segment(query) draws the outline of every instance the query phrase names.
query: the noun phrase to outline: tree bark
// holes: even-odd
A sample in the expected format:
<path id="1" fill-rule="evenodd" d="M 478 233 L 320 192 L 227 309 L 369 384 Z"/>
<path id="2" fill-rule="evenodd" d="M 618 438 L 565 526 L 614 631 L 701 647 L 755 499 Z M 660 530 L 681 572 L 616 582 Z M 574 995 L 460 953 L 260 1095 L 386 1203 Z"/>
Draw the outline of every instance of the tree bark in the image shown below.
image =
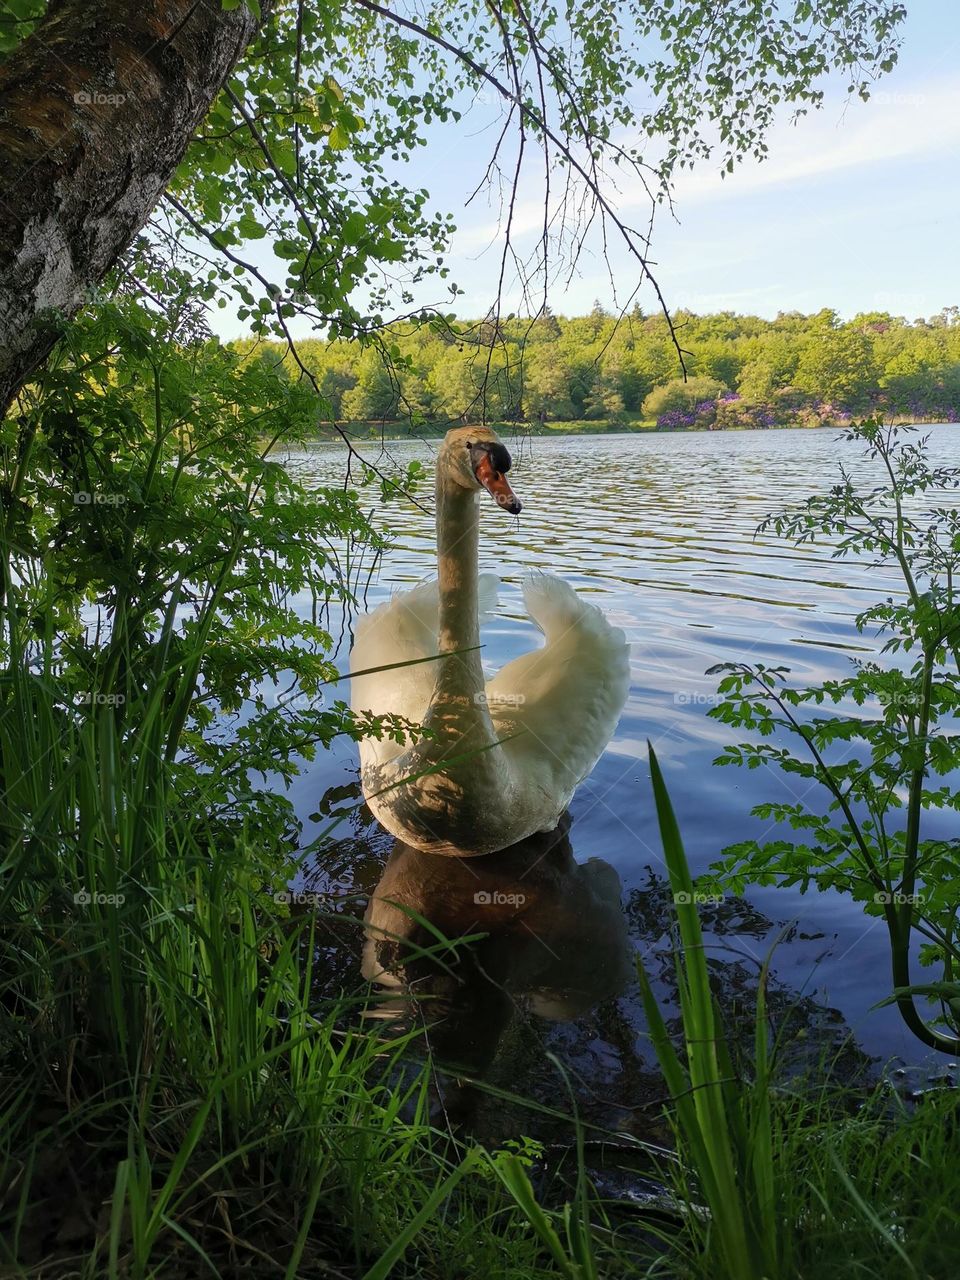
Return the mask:
<path id="1" fill-rule="evenodd" d="M 257 20 L 244 3 L 226 12 L 217 0 L 54 0 L 46 17 L 0 69 L 0 414 L 53 347 L 57 335 L 44 314 L 72 315 L 126 249 L 147 220 L 224 80 L 257 30 Z"/>

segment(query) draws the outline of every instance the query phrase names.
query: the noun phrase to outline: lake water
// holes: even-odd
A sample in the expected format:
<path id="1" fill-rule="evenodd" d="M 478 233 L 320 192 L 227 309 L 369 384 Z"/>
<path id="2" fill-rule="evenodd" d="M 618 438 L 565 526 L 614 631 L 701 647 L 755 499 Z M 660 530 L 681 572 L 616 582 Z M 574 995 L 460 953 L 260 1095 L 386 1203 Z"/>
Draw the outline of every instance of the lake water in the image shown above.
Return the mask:
<path id="1" fill-rule="evenodd" d="M 492 1083 L 562 1107 L 567 1090 L 547 1051 L 564 1062 L 584 1114 L 599 1123 L 643 1131 L 645 1102 L 662 1093 L 633 981 L 620 978 L 621 926 L 608 913 L 610 882 L 596 858 L 613 867 L 622 882 L 622 937 L 644 960 L 670 1004 L 669 900 L 653 807 L 645 743 L 652 741 L 665 774 L 694 871 L 703 870 L 727 844 L 772 830 L 749 813 L 755 803 L 798 796 L 797 782 L 769 771 L 711 767 L 715 755 L 737 735 L 707 716 L 717 685 L 705 670 L 717 662 L 739 660 L 789 666 L 798 685 L 840 676 L 878 646 L 852 622 L 857 611 L 898 587 L 870 564 L 833 560 L 828 545 L 800 548 L 754 532 L 762 517 L 834 482 L 841 459 L 856 477 L 872 474 L 859 446 L 842 443 L 834 430 L 506 439 L 515 459 L 511 480 L 525 507 L 516 519 L 483 502 L 480 566 L 503 580 L 498 616 L 482 634 L 487 673 L 539 642 L 523 608 L 519 580 L 531 568 L 557 573 L 586 595 L 626 632 L 632 655 L 631 694 L 613 741 L 571 805 L 570 849 L 556 855 L 543 943 L 556 958 L 540 966 L 525 952 L 507 963 L 510 1010 L 491 1011 L 469 1001 L 453 1020 L 464 1039 L 491 1041 L 474 1059 Z M 756 888 L 705 910 L 715 985 L 732 1027 L 749 1021 L 759 965 L 777 936 L 773 1012 L 790 1060 L 808 1064 L 837 1051 L 849 1071 L 898 1059 L 915 1077 L 926 1055 L 892 1010 L 870 1008 L 890 990 L 886 928 L 840 894 Z M 321 857 L 304 866 L 300 884 L 350 895 L 354 913 L 379 882 L 392 841 L 354 807 Z M 368 586 L 370 607 L 435 570 L 433 518 L 405 500 L 381 509 L 396 538 Z M 293 796 L 308 840 L 356 796 L 357 762 L 354 745 L 345 742 L 319 758 L 294 786 Z M 342 475 L 343 451 L 332 444 L 287 455 L 292 470 L 318 484 Z M 340 986 L 360 980 L 361 931 L 345 928 L 330 939 L 330 961 Z M 933 458 L 960 464 L 960 428 L 929 427 Z M 507 1134 L 517 1122 L 500 1102 L 479 1099 L 488 1128 Z M 386 445 L 392 459 L 430 461 L 437 442 Z M 496 955 L 523 948 L 507 928 Z M 455 892 L 435 868 L 427 868 L 441 895 Z M 946 816 L 930 824 L 930 833 L 952 834 Z M 558 922 L 565 901 L 579 921 Z M 432 487 L 426 482 L 419 497 L 432 510 Z M 493 939 L 501 926 L 487 916 Z"/>

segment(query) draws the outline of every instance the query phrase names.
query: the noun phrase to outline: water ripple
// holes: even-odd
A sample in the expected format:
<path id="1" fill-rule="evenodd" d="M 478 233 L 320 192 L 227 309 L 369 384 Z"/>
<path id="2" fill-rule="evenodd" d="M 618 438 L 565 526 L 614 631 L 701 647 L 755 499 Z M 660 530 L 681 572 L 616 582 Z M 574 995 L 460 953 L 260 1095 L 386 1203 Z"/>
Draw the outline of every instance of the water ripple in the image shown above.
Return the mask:
<path id="1" fill-rule="evenodd" d="M 768 773 L 713 769 L 710 763 L 732 734 L 707 716 L 716 688 L 705 669 L 720 661 L 751 660 L 788 666 L 799 683 L 846 675 L 851 658 L 877 652 L 874 638 L 858 634 L 853 616 L 873 601 L 898 591 L 898 579 L 863 560 L 832 559 L 830 541 L 796 548 L 754 530 L 766 515 L 835 483 L 841 459 L 854 479 L 872 485 L 882 478 L 857 448 L 840 442 L 831 430 L 538 439 L 516 447 L 512 481 L 525 506 L 517 520 L 484 503 L 480 562 L 504 579 L 498 618 L 484 630 L 484 666 L 490 671 L 536 644 L 536 633 L 525 617 L 519 585 L 522 573 L 539 568 L 559 574 L 601 606 L 632 644 L 632 693 L 613 743 L 574 801 L 572 838 L 578 857 L 597 856 L 615 864 L 629 890 L 660 865 L 645 756 L 648 737 L 656 744 L 695 868 L 703 868 L 728 844 L 765 829 L 749 812 L 761 800 L 789 797 L 789 783 Z M 799 919 L 804 927 L 780 951 L 780 968 L 799 987 L 817 991 L 843 1014 L 866 1048 L 875 1053 L 918 1055 L 891 1011 L 867 1012 L 889 990 L 886 938 L 847 900 L 831 893 L 800 896 L 791 890 L 758 890 L 749 896 L 774 920 Z M 382 509 L 396 539 L 369 591 L 369 605 L 436 570 L 431 520 L 406 501 Z M 339 749 L 317 761 L 295 795 L 305 817 L 325 786 L 339 784 L 352 763 L 351 750 Z M 343 459 L 337 446 L 324 445 L 289 455 L 290 469 L 317 483 L 340 478 Z M 936 461 L 960 463 L 960 429 L 948 426 L 929 429 Z M 389 453 L 403 463 L 417 456 L 429 464 L 437 444 L 390 444 Z"/>

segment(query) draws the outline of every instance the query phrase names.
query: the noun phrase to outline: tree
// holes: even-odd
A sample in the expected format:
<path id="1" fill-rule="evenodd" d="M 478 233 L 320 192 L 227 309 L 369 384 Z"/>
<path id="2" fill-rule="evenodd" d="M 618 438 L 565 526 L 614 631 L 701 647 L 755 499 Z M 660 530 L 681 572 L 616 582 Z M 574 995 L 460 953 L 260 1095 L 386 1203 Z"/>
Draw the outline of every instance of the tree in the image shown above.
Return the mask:
<path id="1" fill-rule="evenodd" d="M 241 355 L 243 367 L 255 367 L 265 374 L 280 378 L 285 381 L 290 381 L 290 372 L 284 360 L 285 352 L 278 344 L 243 340 L 230 344 L 230 347 Z"/>
<path id="2" fill-rule="evenodd" d="M 571 369 L 554 342 L 532 345 L 525 354 L 523 364 L 523 406 L 528 420 L 542 417 L 562 421 L 571 419 L 575 416 L 570 394 Z"/>
<path id="3" fill-rule="evenodd" d="M 863 402 L 865 389 L 875 385 L 877 378 L 870 342 L 864 333 L 848 328 L 838 329 L 826 328 L 805 346 L 799 360 L 795 381 L 796 387 L 821 400 L 845 408 L 855 408 Z"/>
<path id="4" fill-rule="evenodd" d="M 636 341 L 632 324 L 620 324 L 610 338 L 600 356 L 601 374 L 620 397 L 624 410 L 637 411 L 643 399 L 650 389 L 637 367 L 635 357 Z"/>
<path id="5" fill-rule="evenodd" d="M 428 378 L 428 388 L 437 413 L 448 420 L 479 421 L 513 420 L 521 405 L 520 366 L 512 362 L 503 347 L 497 346 L 488 353 L 480 348 L 449 347 L 435 365 Z"/>
<path id="6" fill-rule="evenodd" d="M 0 67 L 0 163 L 4 176 L 4 214 L 0 245 L 0 414 L 23 381 L 50 352 L 59 334 L 56 326 L 44 322 L 50 312 L 73 316 L 92 289 L 116 263 L 155 208 L 196 130 L 201 126 L 224 79 L 257 30 L 256 20 L 248 7 L 192 3 L 188 0 L 148 0 L 131 6 L 123 0 L 107 0 L 96 6 L 69 0 L 39 17 L 43 4 L 19 6 L 16 17 L 32 30 Z"/>
<path id="7" fill-rule="evenodd" d="M 643 411 L 646 417 L 657 417 L 662 414 L 676 411 L 687 412 L 694 410 L 698 404 L 708 401 L 714 401 L 728 389 L 724 384 L 715 379 L 705 378 L 694 378 L 685 382 L 679 379 L 673 380 L 651 392 L 643 402 Z"/>
<path id="8" fill-rule="evenodd" d="M 386 366 L 375 350 L 369 348 L 363 354 L 357 367 L 355 385 L 343 393 L 341 403 L 341 413 L 346 419 L 361 420 L 382 420 L 397 417 L 399 405 L 399 388 L 396 376 Z"/>
<path id="9" fill-rule="evenodd" d="M 889 359 L 883 368 L 880 382 L 890 406 L 896 411 L 909 413 L 912 407 L 931 402 L 937 388 L 937 381 L 934 372 L 920 350 L 914 345 L 904 347 Z"/>
<path id="10" fill-rule="evenodd" d="M 770 361 L 761 358 L 749 362 L 743 366 L 737 385 L 738 391 L 745 401 L 754 404 L 764 404 L 769 403 L 778 387 L 777 370 Z"/>
<path id="11" fill-rule="evenodd" d="M 667 335 L 662 324 L 653 318 L 645 322 L 644 331 L 635 342 L 632 357 L 632 363 L 636 378 L 636 393 L 638 406 L 642 405 L 644 398 L 656 387 L 676 377 L 676 365 L 668 349 Z"/>
<path id="12" fill-rule="evenodd" d="M 335 420 L 345 416 L 343 406 L 344 398 L 357 384 L 358 375 L 356 353 L 343 344 L 328 344 L 325 349 L 319 375 L 318 390 L 329 407 L 329 413 Z"/>
<path id="13" fill-rule="evenodd" d="M 735 386 L 740 372 L 742 360 L 737 351 L 733 342 L 728 338 L 723 341 L 711 338 L 702 343 L 697 343 L 694 348 L 696 374 L 717 380 L 729 387 Z"/>
<path id="14" fill-rule="evenodd" d="M 584 416 L 588 419 L 609 419 L 615 421 L 621 420 L 624 412 L 624 400 L 613 379 L 608 373 L 601 372 L 584 404 Z"/>
<path id="15" fill-rule="evenodd" d="M 189 261 L 202 297 L 238 302 L 253 331 L 292 343 L 288 321 L 298 314 L 325 326 L 330 336 L 379 333 L 387 310 L 412 301 L 411 288 L 433 274 L 444 279 L 451 220 L 428 209 L 426 191 L 407 191 L 385 172 L 384 157 L 400 160 L 422 143 L 425 126 L 457 121 L 460 96 L 493 89 L 518 127 L 516 161 L 503 170 L 499 146 L 488 175 L 518 191 L 538 141 L 551 181 L 541 236 L 524 260 L 516 256 L 511 199 L 504 219 L 499 282 L 513 263 L 528 282 L 547 279 L 559 251 L 574 265 L 596 220 L 627 245 L 637 271 L 665 304 L 648 262 L 646 242 L 621 218 L 604 172 L 613 164 L 638 175 L 657 202 L 677 168 L 715 156 L 727 167 L 766 150 L 765 135 L 781 103 L 805 109 L 822 101 L 824 76 L 839 69 L 849 88 L 866 97 L 871 78 L 893 67 L 904 6 L 891 0 L 837 0 L 823 7 L 807 3 L 733 4 L 718 23 L 713 0 L 674 4 L 591 0 L 568 15 L 549 2 L 539 10 L 474 3 L 457 10 L 439 2 L 412 16 L 369 0 L 323 5 L 232 0 L 146 0 L 138 6 L 65 0 L 47 10 L 44 0 L 18 0 L 15 22 L 2 27 L 0 151 L 12 219 L 0 242 L 0 391 L 5 403 L 48 353 L 62 328 L 46 319 L 72 316 L 117 264 L 149 217 L 148 236 L 121 269 L 131 288 L 148 296 L 166 260 Z M 263 268 L 243 253 L 244 243 L 263 239 L 285 269 Z M 659 139 L 665 155 L 653 164 L 641 145 L 622 146 L 624 135 Z M 637 107 L 645 84 L 656 106 Z"/>
<path id="16" fill-rule="evenodd" d="M 561 336 L 561 330 L 558 320 L 550 307 L 546 304 L 541 313 L 534 321 L 530 328 L 529 334 L 531 342 L 552 342 Z"/>

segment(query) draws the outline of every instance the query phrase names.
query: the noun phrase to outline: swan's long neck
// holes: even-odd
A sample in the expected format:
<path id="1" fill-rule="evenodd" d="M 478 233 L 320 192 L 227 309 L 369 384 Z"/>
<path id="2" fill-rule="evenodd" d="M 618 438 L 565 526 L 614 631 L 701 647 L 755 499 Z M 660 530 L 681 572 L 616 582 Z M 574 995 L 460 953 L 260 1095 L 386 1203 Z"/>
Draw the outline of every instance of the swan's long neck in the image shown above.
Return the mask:
<path id="1" fill-rule="evenodd" d="M 439 652 L 471 650 L 440 661 L 436 691 L 445 695 L 464 697 L 476 706 L 476 695 L 484 691 L 484 681 L 479 651 L 478 576 L 479 515 L 476 495 L 444 476 L 442 469 L 438 469 L 436 492 L 439 603 Z M 482 706 L 477 706 L 480 721 L 487 719 Z"/>
<path id="2" fill-rule="evenodd" d="M 479 650 L 478 571 L 479 515 L 475 493 L 457 482 L 455 471 L 440 453 L 437 470 L 437 529 L 439 616 L 437 672 L 432 696 L 422 719 L 428 732 L 393 762 L 400 779 L 411 778 L 410 786 L 400 785 L 389 805 L 398 825 L 427 847 L 440 844 L 445 852 L 470 851 L 488 843 L 491 836 L 482 834 L 508 818 L 516 806 L 516 787 L 483 697 L 485 686 Z"/>

